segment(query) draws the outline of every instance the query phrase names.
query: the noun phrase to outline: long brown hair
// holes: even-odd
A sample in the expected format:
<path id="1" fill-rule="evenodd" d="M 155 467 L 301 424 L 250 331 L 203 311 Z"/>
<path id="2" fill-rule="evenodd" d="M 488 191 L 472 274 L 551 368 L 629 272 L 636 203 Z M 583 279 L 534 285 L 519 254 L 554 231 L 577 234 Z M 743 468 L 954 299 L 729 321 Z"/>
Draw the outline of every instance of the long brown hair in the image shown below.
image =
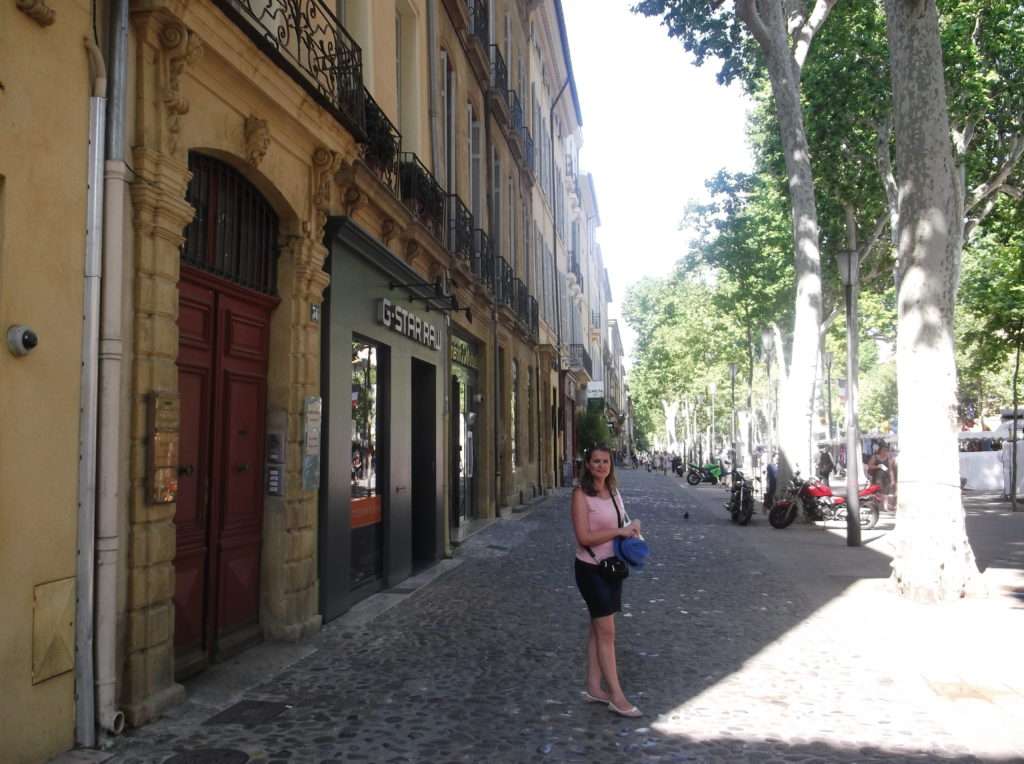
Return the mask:
<path id="1" fill-rule="evenodd" d="M 607 446 L 602 444 L 591 447 L 584 452 L 584 459 L 580 477 L 580 487 L 587 495 L 592 496 L 597 495 L 597 490 L 595 484 L 594 478 L 588 467 L 589 462 L 595 452 L 603 452 L 608 454 L 610 466 L 610 470 L 608 475 L 605 480 L 605 485 L 611 495 L 615 494 L 617 486 L 617 481 L 615 476 L 614 461 L 613 455 L 611 449 Z"/>

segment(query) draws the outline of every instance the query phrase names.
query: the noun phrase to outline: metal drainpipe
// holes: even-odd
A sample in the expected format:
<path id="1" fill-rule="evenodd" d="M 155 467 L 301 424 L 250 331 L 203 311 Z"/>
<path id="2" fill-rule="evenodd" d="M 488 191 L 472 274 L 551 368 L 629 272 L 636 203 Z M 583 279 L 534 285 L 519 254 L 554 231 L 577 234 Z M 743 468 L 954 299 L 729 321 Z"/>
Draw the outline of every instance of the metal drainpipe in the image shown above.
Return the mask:
<path id="1" fill-rule="evenodd" d="M 567 76 L 549 110 L 549 133 L 551 157 L 551 194 L 550 203 L 552 214 L 552 234 L 554 267 L 556 278 L 555 290 L 556 294 L 556 313 L 557 359 L 558 386 L 557 391 L 558 399 L 555 403 L 557 412 L 562 410 L 562 401 L 564 397 L 564 376 L 561 370 L 562 331 L 561 322 L 561 306 L 558 301 L 559 293 L 557 289 L 559 274 L 557 267 L 557 206 L 555 196 L 556 191 L 555 176 L 555 161 L 554 124 L 553 117 L 555 109 L 569 82 L 569 77 Z M 560 465 L 557 459 L 558 447 L 558 432 L 556 428 L 555 444 L 556 462 L 556 471 Z M 555 485 L 561 485 L 560 475 L 555 474 Z M 561 417 L 564 432 L 564 411 Z"/>
<path id="2" fill-rule="evenodd" d="M 81 347 L 80 408 L 76 586 L 75 735 L 78 746 L 95 746 L 95 716 L 93 643 L 95 531 L 96 517 L 96 454 L 98 363 L 103 193 L 102 176 L 104 153 L 106 70 L 102 54 L 91 38 L 84 40 L 93 73 L 92 94 L 89 101 L 86 232 L 85 244 L 83 322 Z"/>
<path id="3" fill-rule="evenodd" d="M 497 314 L 497 265 L 493 241 L 490 237 L 494 230 L 492 162 L 492 147 L 490 117 L 490 79 L 484 98 L 484 119 L 485 141 L 484 155 L 485 175 L 485 195 L 488 220 L 488 232 L 492 247 L 492 271 L 495 287 L 492 293 L 491 315 L 492 325 L 492 344 L 494 359 L 494 384 L 492 394 L 494 401 L 493 410 L 494 414 L 493 431 L 495 470 L 495 477 L 493 487 L 493 494 L 495 517 L 499 514 L 499 484 L 501 479 L 500 446 L 499 424 L 500 420 L 500 404 L 498 392 L 500 381 L 500 357 L 498 349 Z"/>
<path id="4" fill-rule="evenodd" d="M 432 164 L 436 178 L 444 160 L 440 145 L 438 124 L 437 95 L 438 72 L 437 11 L 436 0 L 427 0 L 428 72 L 428 112 L 429 134 Z M 441 365 L 443 377 L 441 381 L 442 399 L 442 423 L 443 451 L 448 457 L 442 460 L 444 465 L 445 485 L 449 484 L 450 466 L 448 459 L 452 458 L 449 449 L 451 438 L 450 428 L 455 426 L 450 417 L 450 390 L 451 368 L 450 335 L 452 331 L 451 315 L 445 312 L 443 324 L 445 328 L 442 344 L 443 360 Z M 444 498 L 442 515 L 446 517 L 451 503 L 451 493 L 441 492 Z M 445 222 L 446 230 L 450 230 L 450 209 L 445 205 Z M 454 179 L 446 177 L 446 192 L 450 192 Z M 442 538 L 445 530 L 451 526 L 445 521 L 442 531 Z M 454 485 L 448 485 L 448 492 L 455 491 Z M 442 104 L 442 108 L 446 108 L 446 104 Z"/>
<path id="5" fill-rule="evenodd" d="M 99 367 L 100 386 L 98 449 L 99 453 L 97 525 L 96 530 L 96 586 L 95 641 L 97 722 L 101 730 L 117 735 L 124 731 L 126 717 L 117 707 L 117 581 L 120 550 L 119 526 L 120 488 L 122 473 L 120 454 L 121 406 L 123 272 L 124 254 L 124 209 L 128 191 L 128 170 L 124 158 L 124 130 L 126 105 L 129 8 L 129 0 L 114 0 L 110 21 L 110 96 L 107 106 L 106 160 L 104 168 L 103 278 Z"/>

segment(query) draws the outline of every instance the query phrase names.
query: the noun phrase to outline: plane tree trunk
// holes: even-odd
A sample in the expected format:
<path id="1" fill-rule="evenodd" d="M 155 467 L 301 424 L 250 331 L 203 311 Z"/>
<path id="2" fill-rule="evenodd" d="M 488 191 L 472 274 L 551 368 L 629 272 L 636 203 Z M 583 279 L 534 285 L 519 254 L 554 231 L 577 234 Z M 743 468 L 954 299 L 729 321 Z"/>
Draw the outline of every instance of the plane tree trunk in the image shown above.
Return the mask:
<path id="1" fill-rule="evenodd" d="M 898 518 L 892 578 L 900 594 L 921 601 L 943 601 L 965 596 L 980 576 L 966 533 L 959 478 L 958 431 L 953 320 L 961 257 L 963 213 L 951 143 L 936 0 L 885 0 L 892 76 L 896 177 L 898 188 L 898 270 L 899 276 L 897 353 L 899 412 Z"/>

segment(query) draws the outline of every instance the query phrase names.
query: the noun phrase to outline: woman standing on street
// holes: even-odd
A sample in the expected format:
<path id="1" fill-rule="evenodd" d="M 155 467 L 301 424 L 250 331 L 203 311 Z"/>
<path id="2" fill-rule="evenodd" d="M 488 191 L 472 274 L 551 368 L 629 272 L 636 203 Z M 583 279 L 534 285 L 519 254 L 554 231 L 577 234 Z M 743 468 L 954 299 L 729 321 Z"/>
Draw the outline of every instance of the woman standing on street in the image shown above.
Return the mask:
<path id="1" fill-rule="evenodd" d="M 586 702 L 606 703 L 610 711 L 629 717 L 641 717 L 641 712 L 627 700 L 619 683 L 616 663 L 614 614 L 621 609 L 622 578 L 612 580 L 601 575 L 598 562 L 614 555 L 613 539 L 640 536 L 640 521 L 634 520 L 627 524 L 621 497 L 617 490 L 610 449 L 601 445 L 589 450 L 585 457 L 579 485 L 572 495 L 572 518 L 577 544 L 575 560 L 576 583 L 587 605 L 591 619 L 587 637 L 586 689 L 581 695 Z M 602 688 L 602 678 L 608 690 Z"/>

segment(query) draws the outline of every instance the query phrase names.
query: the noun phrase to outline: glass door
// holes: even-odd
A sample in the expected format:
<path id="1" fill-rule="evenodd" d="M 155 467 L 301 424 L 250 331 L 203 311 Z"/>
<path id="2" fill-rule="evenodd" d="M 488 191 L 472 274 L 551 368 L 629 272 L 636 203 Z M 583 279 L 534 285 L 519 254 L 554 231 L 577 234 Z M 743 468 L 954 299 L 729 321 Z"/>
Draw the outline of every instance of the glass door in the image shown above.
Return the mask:
<path id="1" fill-rule="evenodd" d="M 476 517 L 475 486 L 475 469 L 477 460 L 476 437 L 476 413 L 472 411 L 475 392 L 474 379 L 475 375 L 471 370 L 454 365 L 453 394 L 457 395 L 456 401 L 457 415 L 457 430 L 455 483 L 458 492 L 456 509 L 460 525 Z"/>
<path id="2" fill-rule="evenodd" d="M 383 578 L 383 544 L 384 538 L 381 487 L 378 480 L 382 458 L 380 432 L 383 424 L 380 407 L 382 397 L 380 368 L 381 352 L 376 344 L 357 337 L 352 341 L 352 379 L 351 396 L 352 418 L 351 459 L 351 523 L 350 588 L 355 589 Z"/>

